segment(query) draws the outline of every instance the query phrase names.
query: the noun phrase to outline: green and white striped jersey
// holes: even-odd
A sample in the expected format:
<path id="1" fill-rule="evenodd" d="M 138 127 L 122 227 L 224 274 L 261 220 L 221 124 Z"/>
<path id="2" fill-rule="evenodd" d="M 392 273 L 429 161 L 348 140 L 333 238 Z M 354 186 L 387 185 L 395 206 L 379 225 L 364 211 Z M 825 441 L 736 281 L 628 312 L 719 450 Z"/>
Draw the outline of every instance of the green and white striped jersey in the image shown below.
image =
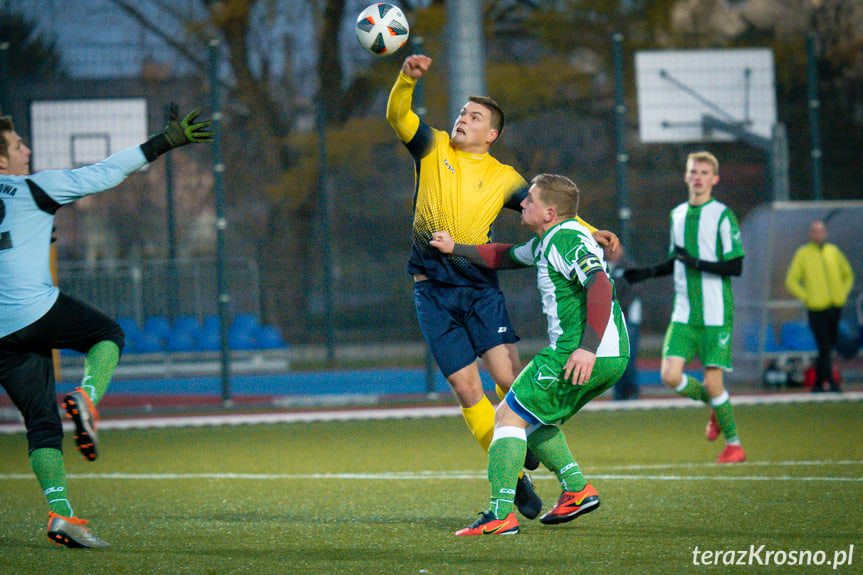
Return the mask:
<path id="1" fill-rule="evenodd" d="M 704 261 L 715 262 L 731 260 L 744 255 L 740 232 L 735 215 L 727 206 L 714 198 L 700 206 L 691 206 L 687 201 L 671 210 L 670 220 L 671 232 L 669 251 L 670 257 L 674 257 L 675 246 L 683 246 L 691 256 Z M 731 277 L 718 275 L 693 269 L 675 259 L 673 273 L 675 296 L 671 321 L 696 326 L 732 326 L 734 304 Z"/>
<path id="2" fill-rule="evenodd" d="M 586 293 L 584 285 L 590 275 L 601 270 L 608 274 L 608 268 L 601 248 L 592 237 L 590 230 L 575 220 L 566 220 L 547 230 L 542 237 L 535 236 L 530 241 L 513 247 L 510 253 L 515 260 L 526 266 L 536 266 L 538 285 L 541 295 L 543 310 L 547 318 L 550 344 L 552 348 L 567 351 L 578 349 L 586 323 Z M 611 315 L 596 354 L 597 357 L 622 357 L 629 355 L 629 344 L 622 311 L 617 300 L 613 298 Z"/>

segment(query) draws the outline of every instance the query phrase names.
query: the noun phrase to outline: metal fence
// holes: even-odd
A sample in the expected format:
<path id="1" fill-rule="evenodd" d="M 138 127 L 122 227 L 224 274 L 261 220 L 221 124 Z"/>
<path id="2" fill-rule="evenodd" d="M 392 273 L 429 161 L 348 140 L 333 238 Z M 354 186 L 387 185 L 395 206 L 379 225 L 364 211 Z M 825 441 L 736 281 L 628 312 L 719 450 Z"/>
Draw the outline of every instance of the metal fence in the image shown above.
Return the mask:
<path id="1" fill-rule="evenodd" d="M 201 319 L 218 314 L 216 281 L 217 263 L 214 258 L 201 259 L 164 259 L 141 261 L 100 261 L 89 263 L 76 262 L 62 263 L 58 266 L 58 284 L 64 292 L 90 303 L 112 317 L 133 319 L 141 326 L 148 317 L 164 316 L 170 319 L 182 316 L 194 316 Z M 256 262 L 247 258 L 229 258 L 224 263 L 226 283 L 229 287 L 231 315 L 248 314 L 260 315 L 260 291 L 259 272 Z"/>

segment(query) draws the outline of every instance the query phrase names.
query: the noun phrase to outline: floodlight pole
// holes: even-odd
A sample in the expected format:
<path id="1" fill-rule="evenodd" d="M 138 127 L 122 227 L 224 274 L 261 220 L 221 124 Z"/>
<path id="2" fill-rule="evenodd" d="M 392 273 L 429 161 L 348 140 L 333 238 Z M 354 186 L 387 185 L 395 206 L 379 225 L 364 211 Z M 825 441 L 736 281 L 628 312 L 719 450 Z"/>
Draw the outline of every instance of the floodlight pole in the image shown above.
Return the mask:
<path id="1" fill-rule="evenodd" d="M 445 4 L 447 16 L 447 49 L 449 80 L 449 110 L 451 119 L 456 118 L 470 95 L 486 95 L 486 60 L 483 29 L 483 15 L 482 2 L 475 2 L 460 0 L 446 0 Z"/>
<path id="2" fill-rule="evenodd" d="M 766 138 L 748 131 L 744 124 L 724 121 L 710 115 L 703 115 L 701 124 L 705 140 L 709 137 L 715 129 L 729 134 L 749 145 L 768 154 L 770 183 L 773 194 L 773 201 L 789 201 L 789 173 L 787 135 L 784 124 L 778 123 L 773 126 L 771 138 Z"/>
<path id="3" fill-rule="evenodd" d="M 230 353 L 228 343 L 228 308 L 231 298 L 226 289 L 224 253 L 224 232 L 227 226 L 227 222 L 224 212 L 224 176 L 225 166 L 222 160 L 220 144 L 221 140 L 221 125 L 223 118 L 221 107 L 220 88 L 216 80 L 218 73 L 218 51 L 220 40 L 211 38 L 209 45 L 209 52 L 213 142 L 212 146 L 213 152 L 214 189 L 216 218 L 216 241 L 217 301 L 220 330 L 220 350 L 221 394 L 223 405 L 231 406 Z"/>
<path id="4" fill-rule="evenodd" d="M 625 118 L 626 110 L 624 102 L 624 72 L 622 43 L 624 34 L 615 31 L 612 35 L 614 78 L 615 76 L 615 104 L 614 108 L 615 122 L 616 156 L 616 169 L 618 189 L 619 216 L 621 240 L 624 247 L 630 249 L 630 221 L 632 217 L 632 212 L 629 203 L 626 175 L 628 160 L 625 145 Z"/>
<path id="5" fill-rule="evenodd" d="M 332 194 L 330 190 L 331 181 L 327 172 L 327 122 L 326 109 L 323 98 L 319 98 L 316 113 L 316 126 L 318 134 L 319 158 L 319 188 L 318 203 L 324 208 L 320 212 L 320 245 L 323 274 L 323 304 L 325 317 L 326 359 L 327 366 L 332 368 L 335 364 L 335 336 L 333 276 L 331 224 L 332 214 Z"/>
<path id="6" fill-rule="evenodd" d="M 175 209 L 173 182 L 173 169 L 172 154 L 169 152 L 164 155 L 165 176 L 166 210 L 168 272 L 168 278 L 171 286 L 177 285 L 176 256 Z M 176 289 L 168 289 L 168 316 L 173 322 L 178 315 L 178 295 Z M 177 119 L 168 104 L 165 111 L 166 124 Z"/>
<path id="7" fill-rule="evenodd" d="M 814 32 L 810 31 L 807 36 L 806 46 L 807 50 L 807 95 L 811 143 L 812 177 L 812 199 L 819 202 L 822 198 L 823 183 L 822 170 L 822 151 L 821 146 L 819 113 L 820 109 L 820 100 L 818 94 L 818 81 L 816 36 Z"/>
<path id="8" fill-rule="evenodd" d="M 425 353 L 425 375 L 426 391 L 427 395 L 432 395 L 435 391 L 435 385 L 436 367 L 434 358 L 428 346 L 426 344 Z M 417 114 L 420 118 L 424 118 L 427 112 L 425 105 L 423 83 L 419 82 L 415 86 L 413 98 L 413 104 Z M 421 36 L 412 36 L 410 40 L 412 54 L 422 54 L 424 50 L 424 38 Z"/>
<path id="9" fill-rule="evenodd" d="M 10 44 L 7 40 L 0 42 L 0 114 L 11 114 L 9 107 L 8 86 L 10 82 L 11 76 L 9 72 L 9 54 Z"/>

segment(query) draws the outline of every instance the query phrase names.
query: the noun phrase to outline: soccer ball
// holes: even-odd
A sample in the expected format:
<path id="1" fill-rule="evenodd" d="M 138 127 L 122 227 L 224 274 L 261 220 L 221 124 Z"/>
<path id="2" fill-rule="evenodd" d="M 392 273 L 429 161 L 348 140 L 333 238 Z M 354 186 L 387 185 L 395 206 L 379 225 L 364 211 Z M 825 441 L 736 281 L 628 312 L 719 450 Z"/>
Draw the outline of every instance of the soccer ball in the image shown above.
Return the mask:
<path id="1" fill-rule="evenodd" d="M 409 35 L 409 24 L 402 10 L 395 6 L 385 3 L 377 3 L 366 7 L 358 16 L 356 27 L 356 33 L 358 41 L 363 48 L 374 55 L 389 55 L 400 49 L 407 42 Z"/>

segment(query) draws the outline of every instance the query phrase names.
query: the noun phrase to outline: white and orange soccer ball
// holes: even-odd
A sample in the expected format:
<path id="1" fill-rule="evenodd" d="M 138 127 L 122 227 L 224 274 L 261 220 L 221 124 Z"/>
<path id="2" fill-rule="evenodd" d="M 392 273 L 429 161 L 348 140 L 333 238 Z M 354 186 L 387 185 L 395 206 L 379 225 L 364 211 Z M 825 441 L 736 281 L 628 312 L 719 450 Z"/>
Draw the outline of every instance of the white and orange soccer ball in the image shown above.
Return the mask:
<path id="1" fill-rule="evenodd" d="M 409 37 L 409 24 L 402 10 L 394 5 L 385 3 L 377 3 L 368 6 L 359 14 L 356 25 L 356 36 L 361 46 L 370 53 L 381 56 L 391 54 L 399 50 L 407 41 Z"/>

